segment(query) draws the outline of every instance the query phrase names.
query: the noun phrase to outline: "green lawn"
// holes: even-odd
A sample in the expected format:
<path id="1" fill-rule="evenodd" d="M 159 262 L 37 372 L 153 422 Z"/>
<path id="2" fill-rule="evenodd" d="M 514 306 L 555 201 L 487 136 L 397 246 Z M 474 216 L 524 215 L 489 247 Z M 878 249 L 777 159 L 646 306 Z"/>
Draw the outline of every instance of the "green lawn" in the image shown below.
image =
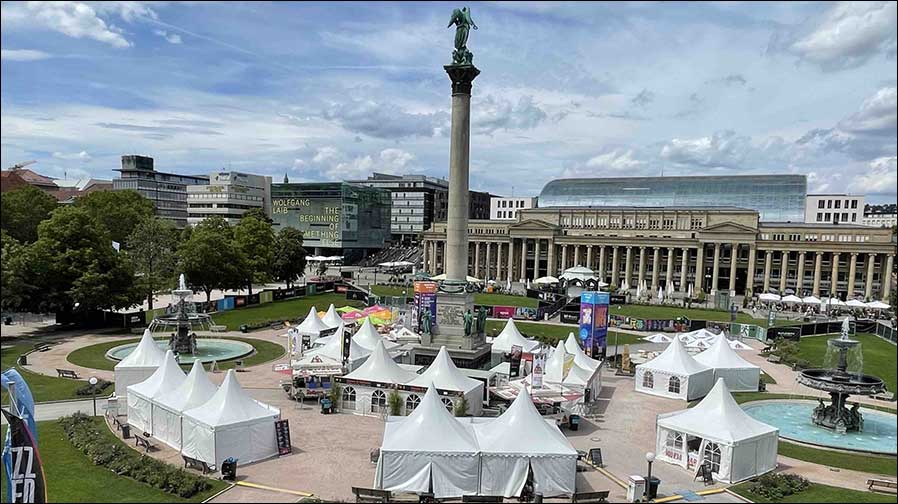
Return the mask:
<path id="1" fill-rule="evenodd" d="M 779 455 L 832 467 L 841 468 L 864 472 L 894 476 L 898 475 L 898 465 L 895 457 L 884 457 L 838 452 L 830 450 L 813 448 L 784 441 L 780 441 L 778 451 Z"/>
<path id="2" fill-rule="evenodd" d="M 538 308 L 538 300 L 534 298 L 529 298 L 524 296 L 520 296 L 503 294 L 481 293 L 475 293 L 475 303 L 480 305 L 497 306 L 516 306 Z M 413 290 L 410 288 L 397 286 L 375 285 L 371 287 L 371 292 L 379 296 L 401 296 L 404 290 L 408 298 L 413 296 Z"/>
<path id="3" fill-rule="evenodd" d="M 15 366 L 28 384 L 36 402 L 52 401 L 78 398 L 76 391 L 87 384 L 85 380 L 73 380 L 48 376 L 31 372 L 19 366 Z M 14 345 L 3 350 L 0 356 L 0 366 L 4 371 L 14 366 L 20 355 L 33 348 L 33 344 L 28 343 Z M 1 400 L 4 405 L 7 401 L 7 394 L 4 390 Z"/>
<path id="4" fill-rule="evenodd" d="M 228 486 L 224 482 L 212 479 L 212 490 L 196 495 L 189 500 L 158 490 L 129 478 L 117 476 L 113 472 L 93 464 L 86 455 L 71 445 L 59 424 L 54 421 L 38 422 L 39 446 L 47 483 L 49 502 L 201 502 Z M 105 429 L 105 425 L 100 425 L 114 443 L 123 443 Z M 6 489 L 4 484 L 2 494 L 6 503 Z"/>
<path id="5" fill-rule="evenodd" d="M 898 388 L 898 368 L 896 368 L 896 357 L 898 357 L 898 350 L 896 346 L 872 334 L 860 333 L 854 337 L 862 343 L 864 373 L 877 376 L 884 380 L 889 391 L 895 392 Z M 823 366 L 827 349 L 828 340 L 836 336 L 831 334 L 821 336 L 803 337 L 800 341 L 800 356 L 810 362 L 814 366 Z"/>
<path id="6" fill-rule="evenodd" d="M 73 364 L 94 369 L 113 370 L 116 362 L 105 357 L 106 353 L 109 349 L 121 345 L 138 342 L 140 339 L 130 338 L 83 347 L 69 354 L 67 360 Z M 250 344 L 256 349 L 256 353 L 244 359 L 245 366 L 250 366 L 274 360 L 284 355 L 286 350 L 283 346 L 267 341 L 249 338 L 228 338 L 221 339 L 237 340 Z M 219 363 L 219 369 L 229 369 L 237 364 L 233 361 Z M 185 369 L 191 366 L 184 365 Z"/>
<path id="7" fill-rule="evenodd" d="M 615 305 L 611 307 L 610 313 L 614 315 L 634 317 L 644 319 L 673 319 L 684 316 L 692 320 L 702 320 L 726 322 L 730 322 L 730 313 L 722 310 L 700 309 L 696 308 L 688 309 L 682 307 L 626 304 L 628 305 Z M 766 319 L 755 319 L 746 313 L 738 312 L 735 322 L 749 324 L 755 324 L 766 328 Z"/>
<path id="8" fill-rule="evenodd" d="M 538 323 L 515 321 L 516 326 L 524 336 L 537 339 L 545 343 L 556 345 L 558 340 L 566 338 L 571 331 L 577 334 L 578 328 L 574 326 L 570 326 L 554 324 Z M 615 331 L 609 331 L 607 343 L 612 346 L 615 342 L 615 334 L 617 334 L 617 343 L 620 345 L 629 344 L 633 344 L 641 341 L 640 336 L 626 333 L 618 333 Z M 497 336 L 505 326 L 507 322 L 503 320 L 488 320 L 486 327 L 486 334 L 490 336 Z"/>
<path id="9" fill-rule="evenodd" d="M 276 322 L 291 319 L 304 318 L 308 313 L 310 307 L 314 306 L 320 311 L 325 311 L 332 302 L 336 307 L 349 305 L 359 307 L 363 306 L 360 302 L 347 300 L 343 294 L 327 293 L 299 298 L 262 304 L 213 314 L 212 318 L 215 324 L 227 326 L 227 330 L 239 330 L 240 325 L 264 322 Z"/>
<path id="10" fill-rule="evenodd" d="M 896 499 L 895 494 L 889 495 L 853 490 L 813 483 L 806 490 L 777 501 L 769 500 L 748 491 L 750 481 L 729 487 L 730 490 L 756 503 L 769 503 L 773 502 L 792 503 L 895 503 Z"/>

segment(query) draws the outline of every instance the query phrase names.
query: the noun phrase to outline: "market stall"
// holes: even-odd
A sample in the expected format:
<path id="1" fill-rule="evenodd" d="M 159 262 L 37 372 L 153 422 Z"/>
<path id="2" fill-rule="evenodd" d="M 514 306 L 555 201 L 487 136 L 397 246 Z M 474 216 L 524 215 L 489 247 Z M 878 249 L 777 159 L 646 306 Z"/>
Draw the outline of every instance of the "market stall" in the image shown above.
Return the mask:
<path id="1" fill-rule="evenodd" d="M 715 380 L 723 377 L 729 390 L 737 392 L 758 392 L 760 377 L 760 368 L 744 359 L 736 353 L 725 336 L 720 335 L 709 348 L 698 354 L 694 357 L 695 361 L 713 369 Z"/>
<path id="2" fill-rule="evenodd" d="M 128 398 L 127 402 L 128 422 L 136 431 L 153 435 L 153 421 L 154 399 L 178 387 L 186 378 L 183 372 L 175 360 L 173 353 L 169 350 L 165 354 L 161 365 L 150 377 L 139 383 L 128 386 L 127 393 Z"/>
<path id="3" fill-rule="evenodd" d="M 697 362 L 688 352 L 680 338 L 675 338 L 662 353 L 646 363 L 637 365 L 635 373 L 635 391 L 665 397 L 690 401 L 705 396 L 713 385 L 713 369 Z"/>

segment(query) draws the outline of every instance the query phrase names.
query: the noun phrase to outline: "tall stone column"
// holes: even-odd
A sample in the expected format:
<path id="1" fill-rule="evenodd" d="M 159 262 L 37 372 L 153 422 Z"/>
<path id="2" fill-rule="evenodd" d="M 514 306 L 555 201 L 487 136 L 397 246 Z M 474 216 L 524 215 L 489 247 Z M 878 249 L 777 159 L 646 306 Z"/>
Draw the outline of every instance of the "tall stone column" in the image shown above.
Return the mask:
<path id="1" fill-rule="evenodd" d="M 537 238 L 535 240 L 534 254 L 533 265 L 533 279 L 540 278 L 540 263 L 541 243 L 541 239 Z"/>
<path id="2" fill-rule="evenodd" d="M 851 299 L 854 295 L 856 275 L 856 271 L 857 253 L 851 253 L 849 257 L 849 269 L 847 291 L 847 299 Z"/>
<path id="3" fill-rule="evenodd" d="M 736 279 L 738 262 L 739 250 L 739 243 L 732 243 L 731 246 L 730 265 L 729 278 L 729 289 L 730 293 L 734 293 L 736 286 Z"/>
<path id="4" fill-rule="evenodd" d="M 619 282 L 619 247 L 615 245 L 612 250 L 612 263 L 611 284 L 615 286 L 620 287 Z"/>
<path id="5" fill-rule="evenodd" d="M 822 265 L 822 258 L 823 252 L 816 252 L 813 285 L 812 290 L 813 296 L 820 296 L 820 285 Z"/>
<path id="6" fill-rule="evenodd" d="M 527 239 L 522 237 L 521 244 L 521 259 L 520 263 L 521 269 L 521 277 L 522 281 L 526 281 L 527 277 L 527 267 L 526 263 L 527 247 Z"/>
<path id="7" fill-rule="evenodd" d="M 667 292 L 669 294 L 673 292 L 673 274 L 675 255 L 675 248 L 670 247 L 667 249 L 668 253 L 666 269 L 665 285 L 665 289 Z"/>
<path id="8" fill-rule="evenodd" d="M 503 246 L 502 242 L 497 242 L 496 261 L 496 277 L 497 281 L 503 280 L 506 278 L 503 274 L 502 265 L 502 252 Z"/>
<path id="9" fill-rule="evenodd" d="M 479 260 L 480 256 L 480 241 L 475 241 L 474 246 L 473 276 L 479 278 L 480 278 L 480 270 L 479 266 L 480 266 Z"/>
<path id="10" fill-rule="evenodd" d="M 491 258 L 492 260 L 491 253 L 491 242 L 488 241 L 484 242 L 485 246 L 485 260 L 484 264 L 485 270 L 484 279 L 488 281 L 491 277 L 491 265 L 492 267 Z"/>
<path id="11" fill-rule="evenodd" d="M 575 244 L 573 250 L 573 257 L 572 266 L 579 266 L 580 264 L 579 259 L 580 261 L 580 246 L 579 244 Z"/>
<path id="12" fill-rule="evenodd" d="M 599 247 L 599 255 L 598 274 L 599 281 L 606 282 L 606 247 L 603 245 Z"/>
<path id="13" fill-rule="evenodd" d="M 515 251 L 514 239 L 510 238 L 508 242 L 507 268 L 506 275 L 506 279 L 510 281 L 515 281 L 514 268 L 514 259 Z"/>
<path id="14" fill-rule="evenodd" d="M 765 254 L 765 263 L 763 279 L 763 292 L 768 292 L 770 285 L 770 278 L 772 262 L 772 258 L 773 252 L 768 250 Z"/>
<path id="15" fill-rule="evenodd" d="M 780 288 L 779 286 L 780 295 L 782 295 L 786 288 L 787 284 L 788 271 L 789 267 L 788 261 L 789 257 L 789 251 L 782 251 L 781 256 L 780 281 Z"/>
<path id="16" fill-rule="evenodd" d="M 646 248 L 642 245 L 639 249 L 638 277 L 637 286 L 641 287 L 645 279 L 646 253 Z"/>
<path id="17" fill-rule="evenodd" d="M 564 272 L 567 268 L 567 250 L 568 246 L 566 244 L 562 244 L 561 247 L 561 271 Z"/>
<path id="18" fill-rule="evenodd" d="M 688 248 L 683 248 L 681 253 L 682 255 L 681 260 L 680 283 L 680 292 L 684 293 L 684 294 L 688 292 L 688 280 L 689 258 L 690 253 Z"/>
<path id="19" fill-rule="evenodd" d="M 714 247 L 713 266 L 712 275 L 711 294 L 715 294 L 718 290 L 719 276 L 719 269 L 720 253 L 721 243 L 715 243 Z"/>
<path id="20" fill-rule="evenodd" d="M 447 228 L 447 264 L 446 277 L 448 282 L 464 283 L 467 275 L 468 257 L 469 172 L 470 140 L 470 106 L 472 82 L 481 72 L 472 65 L 448 65 L 444 67 L 452 82 L 452 99 L 450 145 L 449 180 Z"/>
<path id="21" fill-rule="evenodd" d="M 797 266 L 796 293 L 796 295 L 803 297 L 803 281 L 805 274 L 805 261 L 806 259 L 804 250 L 798 253 Z"/>
<path id="22" fill-rule="evenodd" d="M 546 276 L 557 276 L 558 272 L 557 274 L 555 259 L 555 250 L 556 246 L 553 239 L 550 238 L 548 241 L 547 268 Z"/>
<path id="23" fill-rule="evenodd" d="M 839 263 L 839 259 L 840 253 L 836 252 L 832 254 L 832 266 L 831 279 L 830 294 L 834 296 L 838 293 L 838 285 Z"/>
<path id="24" fill-rule="evenodd" d="M 586 245 L 587 251 L 586 267 L 592 269 L 592 265 L 593 247 L 590 245 Z"/>
<path id="25" fill-rule="evenodd" d="M 882 301 L 888 303 L 891 289 L 891 274 L 894 267 L 894 255 L 892 254 L 887 255 L 883 272 L 881 276 L 883 284 L 882 289 Z"/>
<path id="26" fill-rule="evenodd" d="M 872 300 L 872 291 L 873 283 L 874 269 L 876 254 L 869 253 L 871 254 L 867 254 L 867 269 L 865 281 L 865 300 Z"/>
<path id="27" fill-rule="evenodd" d="M 694 283 L 695 283 L 694 290 L 694 295 L 704 291 L 704 274 L 705 276 L 704 267 L 704 243 L 699 243 L 698 246 L 696 258 L 696 269 Z"/>
<path id="28" fill-rule="evenodd" d="M 654 247 L 653 252 L 653 256 L 652 285 L 652 289 L 653 293 L 657 292 L 659 285 L 660 263 L 660 247 Z"/>
<path id="29" fill-rule="evenodd" d="M 745 295 L 748 295 L 749 292 L 753 292 L 753 287 L 754 279 L 756 268 L 756 256 L 757 252 L 756 247 L 754 244 L 749 245 L 749 250 L 748 267 L 746 277 L 746 282 Z"/>
<path id="30" fill-rule="evenodd" d="M 625 268 L 624 272 L 625 274 L 622 283 L 627 283 L 629 288 L 633 286 L 629 285 L 632 278 L 632 247 L 627 245 L 626 250 Z"/>

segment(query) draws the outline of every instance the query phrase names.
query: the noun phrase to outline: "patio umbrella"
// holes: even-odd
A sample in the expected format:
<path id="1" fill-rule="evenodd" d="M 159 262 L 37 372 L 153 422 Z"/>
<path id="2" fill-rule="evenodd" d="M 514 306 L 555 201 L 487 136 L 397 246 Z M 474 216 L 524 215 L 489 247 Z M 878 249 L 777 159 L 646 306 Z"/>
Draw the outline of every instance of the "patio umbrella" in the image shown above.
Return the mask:
<path id="1" fill-rule="evenodd" d="M 857 299 L 851 299 L 845 303 L 847 307 L 856 308 L 866 308 L 869 306 L 865 303 Z"/>
<path id="2" fill-rule="evenodd" d="M 891 306 L 883 302 L 877 300 L 865 304 L 870 308 L 873 309 L 880 310 L 889 309 L 890 307 Z"/>
<path id="3" fill-rule="evenodd" d="M 664 298 L 663 289 L 660 287 L 659 286 L 658 293 L 658 300 L 659 302 L 663 302 Z"/>
<path id="4" fill-rule="evenodd" d="M 802 299 L 794 295 L 790 294 L 782 298 L 782 302 L 790 304 L 798 304 L 802 303 Z"/>
<path id="5" fill-rule="evenodd" d="M 780 296 L 776 294 L 770 293 L 762 293 L 759 297 L 760 300 L 768 303 L 772 302 L 776 302 L 781 300 Z"/>
<path id="6" fill-rule="evenodd" d="M 693 288 L 694 284 L 692 283 L 690 283 L 688 287 L 688 291 L 687 295 L 689 298 L 693 298 L 694 296 L 694 292 Z"/>
<path id="7" fill-rule="evenodd" d="M 546 276 L 535 279 L 533 283 L 539 285 L 546 285 L 558 283 L 559 279 L 555 277 L 551 276 Z"/>
<path id="8" fill-rule="evenodd" d="M 839 299 L 835 297 L 831 298 L 829 298 L 828 303 L 831 306 L 846 306 L 846 304 Z"/>
<path id="9" fill-rule="evenodd" d="M 526 286 L 527 289 L 529 289 L 531 288 L 531 284 L 530 279 L 527 279 Z"/>
<path id="10" fill-rule="evenodd" d="M 642 338 L 642 340 L 647 341 L 653 343 L 670 343 L 673 339 L 669 336 L 661 333 L 658 333 L 648 336 Z"/>
<path id="11" fill-rule="evenodd" d="M 820 299 L 815 296 L 807 296 L 802 299 L 803 304 L 814 305 L 819 305 L 822 303 L 821 299 Z"/>

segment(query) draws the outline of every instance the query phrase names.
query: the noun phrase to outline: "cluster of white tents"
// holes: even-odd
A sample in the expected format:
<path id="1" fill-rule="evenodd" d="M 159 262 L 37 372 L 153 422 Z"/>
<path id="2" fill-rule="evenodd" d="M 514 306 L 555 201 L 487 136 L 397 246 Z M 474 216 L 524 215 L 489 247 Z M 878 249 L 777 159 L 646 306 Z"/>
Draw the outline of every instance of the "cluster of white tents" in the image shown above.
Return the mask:
<path id="1" fill-rule="evenodd" d="M 115 393 L 117 397 L 124 398 L 127 394 L 127 390 L 129 386 L 143 381 L 150 377 L 162 364 L 166 353 L 154 340 L 149 330 L 147 328 L 135 349 L 114 366 Z"/>
<path id="2" fill-rule="evenodd" d="M 762 293 L 757 297 L 761 302 L 768 303 L 779 303 L 795 305 L 804 305 L 826 307 L 843 307 L 855 309 L 862 309 L 885 310 L 890 308 L 889 304 L 876 300 L 869 302 L 865 302 L 858 299 L 851 299 L 847 301 L 841 301 L 838 297 L 822 298 L 822 299 L 815 296 L 807 296 L 803 298 L 797 296 L 793 294 L 782 296 L 772 293 Z"/>
<path id="3" fill-rule="evenodd" d="M 375 475 L 375 487 L 389 491 L 424 493 L 432 491 L 435 498 L 442 499 L 471 495 L 519 497 L 531 473 L 534 491 L 547 497 L 575 494 L 577 452 L 552 421 L 543 419 L 524 390 L 504 413 L 496 418 L 455 418 L 444 408 L 434 387 L 429 387 L 419 407 L 407 417 L 388 417 Z"/>
<path id="4" fill-rule="evenodd" d="M 700 329 L 695 331 L 673 335 L 658 333 L 648 336 L 642 338 L 643 340 L 651 343 L 666 344 L 677 338 L 689 349 L 705 350 L 712 345 L 719 335 L 706 329 Z M 736 339 L 727 339 L 727 342 L 732 350 L 751 350 L 750 346 Z"/>
<path id="5" fill-rule="evenodd" d="M 730 345 L 729 341 L 723 334 L 714 336 L 708 348 L 695 356 L 690 355 L 680 337 L 674 338 L 663 352 L 650 361 L 636 366 L 635 379 L 636 391 L 654 395 L 690 401 L 704 396 L 711 390 L 715 379 L 724 378 L 732 391 L 757 391 L 760 379 L 760 368 L 739 356 Z"/>
<path id="6" fill-rule="evenodd" d="M 308 315 L 300 324 L 295 327 L 291 327 L 288 331 L 288 339 L 290 337 L 291 349 L 301 349 L 303 340 L 308 338 L 309 344 L 313 344 L 324 334 L 333 333 L 336 328 L 343 324 L 343 320 L 337 312 L 334 305 L 331 303 L 323 318 L 319 317 L 316 306 L 311 307 Z"/>
<path id="7" fill-rule="evenodd" d="M 280 418 L 280 410 L 254 400 L 242 389 L 233 370 L 229 370 L 221 386 L 217 388 L 209 379 L 200 362 L 196 360 L 189 375 L 185 376 L 170 350 L 164 354 L 161 365 L 145 380 L 127 387 L 127 401 L 128 423 L 135 429 L 155 438 L 180 451 L 182 455 L 205 462 L 217 468 L 223 460 L 232 457 L 249 464 L 278 454 L 274 422 Z"/>

